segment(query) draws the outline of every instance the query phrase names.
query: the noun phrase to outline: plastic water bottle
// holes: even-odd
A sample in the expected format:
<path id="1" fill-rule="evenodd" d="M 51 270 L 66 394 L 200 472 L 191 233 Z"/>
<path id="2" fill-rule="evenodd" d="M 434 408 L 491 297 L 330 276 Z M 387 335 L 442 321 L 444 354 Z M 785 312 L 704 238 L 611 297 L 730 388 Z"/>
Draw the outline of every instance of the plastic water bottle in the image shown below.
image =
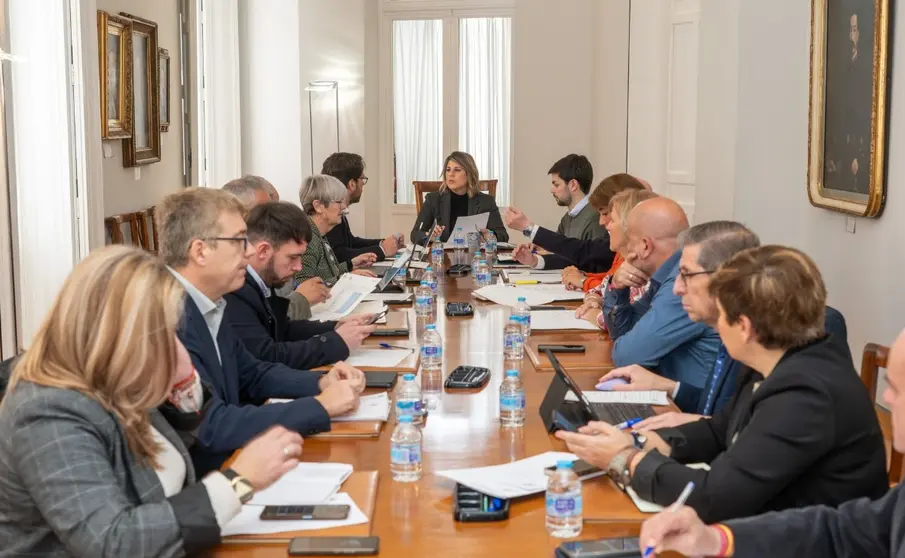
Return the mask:
<path id="1" fill-rule="evenodd" d="M 402 381 L 397 388 L 396 398 L 397 410 L 397 420 L 407 415 L 412 417 L 412 423 L 416 425 L 422 425 L 424 422 L 424 410 L 420 387 L 416 383 L 414 374 L 405 374 Z"/>
<path id="2" fill-rule="evenodd" d="M 526 398 L 523 386 L 517 370 L 508 370 L 500 389 L 500 422 L 502 427 L 523 427 L 526 417 Z"/>
<path id="3" fill-rule="evenodd" d="M 415 300 L 414 305 L 416 316 L 429 316 L 433 313 L 434 299 L 434 294 L 427 282 L 422 280 L 419 286 L 416 288 L 414 296 Z"/>
<path id="4" fill-rule="evenodd" d="M 553 474 L 548 478 L 546 493 L 546 527 L 549 534 L 554 537 L 561 538 L 573 538 L 578 536 L 582 529 L 582 498 L 581 483 L 572 468 L 572 461 L 559 461 Z"/>
<path id="5" fill-rule="evenodd" d="M 509 320 L 504 329 L 504 358 L 507 360 L 522 360 L 524 353 L 524 342 L 521 325 L 515 316 L 510 316 Z"/>
<path id="6" fill-rule="evenodd" d="M 407 273 L 406 267 L 404 265 L 395 270 L 395 274 L 392 279 L 392 283 L 396 286 L 404 290 L 406 285 Z"/>
<path id="7" fill-rule="evenodd" d="M 526 342 L 531 333 L 531 311 L 530 307 L 527 303 L 525 297 L 518 297 L 516 305 L 510 315 L 515 316 L 522 328 L 523 340 Z"/>
<path id="8" fill-rule="evenodd" d="M 436 274 L 431 266 L 428 266 L 425 270 L 422 275 L 422 282 L 426 282 L 431 289 L 436 298 L 437 293 L 438 283 L 438 279 Z"/>
<path id="9" fill-rule="evenodd" d="M 480 250 L 474 252 L 472 257 L 471 264 L 471 271 L 476 280 L 477 269 L 482 257 Z"/>
<path id="10" fill-rule="evenodd" d="M 425 329 L 422 340 L 421 353 L 421 363 L 423 371 L 428 371 L 435 370 L 442 367 L 442 341 L 439 334 L 436 330 L 436 324 L 428 324 Z"/>
<path id="11" fill-rule="evenodd" d="M 455 264 L 461 264 L 465 263 L 466 238 L 465 237 L 461 227 L 457 227 L 453 235 L 453 243 L 455 259 Z"/>
<path id="12" fill-rule="evenodd" d="M 485 259 L 480 259 L 474 275 L 476 285 L 478 288 L 491 285 L 491 279 L 492 281 L 490 268 Z"/>
<path id="13" fill-rule="evenodd" d="M 492 266 L 496 264 L 496 258 L 498 250 L 498 244 L 497 239 L 493 231 L 489 230 L 488 229 L 485 241 L 485 257 L 489 265 Z"/>
<path id="14" fill-rule="evenodd" d="M 441 268 L 444 262 L 444 244 L 437 238 L 433 243 L 431 249 L 431 261 L 434 267 Z"/>
<path id="15" fill-rule="evenodd" d="M 393 480 L 399 482 L 417 482 L 422 476 L 422 435 L 419 428 L 414 425 L 412 416 L 403 414 L 391 436 L 391 459 L 390 468 Z"/>

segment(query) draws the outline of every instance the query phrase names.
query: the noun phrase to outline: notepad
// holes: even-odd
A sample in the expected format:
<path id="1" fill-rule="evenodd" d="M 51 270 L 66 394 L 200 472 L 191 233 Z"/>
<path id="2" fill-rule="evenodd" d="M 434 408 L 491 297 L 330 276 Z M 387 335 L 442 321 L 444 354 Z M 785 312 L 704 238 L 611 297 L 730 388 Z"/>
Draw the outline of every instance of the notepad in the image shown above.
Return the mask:
<path id="1" fill-rule="evenodd" d="M 268 488 L 256 493 L 249 504 L 258 505 L 287 505 L 320 504 L 324 503 L 338 492 L 342 484 L 353 472 L 353 465 L 338 463 L 300 463 L 296 468 L 288 472 Z"/>
<path id="2" fill-rule="evenodd" d="M 637 404 L 660 405 L 668 405 L 668 399 L 665 391 L 589 391 L 582 392 L 590 403 L 622 403 Z M 577 396 L 570 390 L 564 398 L 567 401 L 578 401 Z"/>
<path id="3" fill-rule="evenodd" d="M 329 505 L 347 505 L 351 508 L 348 517 L 344 520 L 292 520 L 284 521 L 259 519 L 265 506 L 248 504 L 242 506 L 241 512 L 222 528 L 221 536 L 267 534 L 297 531 L 327 529 L 368 523 L 368 519 L 347 493 L 338 493 L 325 502 Z"/>
<path id="4" fill-rule="evenodd" d="M 371 395 L 361 396 L 359 402 L 359 406 L 356 410 L 349 413 L 331 418 L 332 422 L 352 422 L 385 421 L 389 418 L 390 404 L 387 392 L 380 392 L 382 393 Z M 294 401 L 293 399 L 272 398 L 268 400 L 268 404 L 275 404 L 286 403 Z"/>
<path id="5" fill-rule="evenodd" d="M 415 350 L 395 349 L 380 349 L 358 348 L 351 352 L 349 357 L 344 361 L 349 365 L 357 368 L 364 367 L 389 368 L 397 366 L 404 360 L 413 354 Z"/>
<path id="6" fill-rule="evenodd" d="M 665 508 L 658 504 L 650 502 L 641 498 L 634 489 L 629 486 L 625 487 L 625 491 L 636 507 L 641 513 L 647 513 L 651 514 L 658 513 L 664 510 Z M 710 466 L 705 463 L 697 463 L 685 465 L 690 468 L 697 469 L 710 470 Z"/>
<path id="7" fill-rule="evenodd" d="M 531 326 L 532 330 L 589 330 L 596 331 L 600 328 L 584 319 L 575 318 L 575 310 L 547 310 L 543 311 L 531 311 Z"/>

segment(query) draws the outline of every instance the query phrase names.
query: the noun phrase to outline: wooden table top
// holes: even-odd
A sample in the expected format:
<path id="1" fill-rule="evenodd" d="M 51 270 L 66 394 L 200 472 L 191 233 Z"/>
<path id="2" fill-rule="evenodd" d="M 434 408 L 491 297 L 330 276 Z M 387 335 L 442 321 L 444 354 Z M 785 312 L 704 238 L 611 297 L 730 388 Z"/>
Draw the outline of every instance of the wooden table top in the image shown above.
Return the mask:
<path id="1" fill-rule="evenodd" d="M 440 279 L 438 307 L 442 309 L 447 301 L 469 301 L 476 307 L 474 317 L 449 318 L 441 311 L 436 319 L 437 328 L 444 340 L 444 377 L 422 377 L 422 388 L 429 410 L 423 433 L 423 477 L 418 483 L 394 483 L 389 472 L 389 454 L 393 420 L 386 424 L 378 439 L 305 440 L 303 460 L 351 463 L 357 471 L 379 471 L 378 490 L 370 534 L 380 537 L 380 556 L 472 556 L 550 556 L 561 541 L 548 536 L 544 524 L 545 516 L 543 495 L 513 500 L 508 521 L 492 523 L 457 523 L 453 518 L 452 481 L 433 475 L 438 470 L 500 464 L 549 451 L 567 451 L 563 443 L 548 435 L 537 410 L 553 376 L 550 372 L 537 370 L 527 355 L 519 363 L 504 362 L 502 334 L 510 309 L 471 298 L 474 287 L 471 277 L 453 278 L 443 274 Z M 638 535 L 643 517 L 609 479 L 604 477 L 585 482 L 585 523 L 581 539 Z M 519 369 L 525 386 L 528 410 L 526 423 L 522 429 L 502 429 L 499 424 L 498 390 L 507 368 Z M 475 393 L 446 392 L 442 386 L 445 375 L 461 364 L 484 366 L 493 371 L 489 385 Z M 213 553 L 217 556 L 268 557 L 287 556 L 286 545 L 222 546 Z M 577 370 L 571 373 L 582 387 L 591 388 L 601 372 Z M 558 334 L 544 333 L 544 338 L 556 342 L 568 342 L 575 332 Z M 609 510 L 592 521 L 588 520 L 589 498 L 596 509 Z M 421 332 L 426 321 L 419 318 L 416 331 Z M 605 337 L 597 337 L 595 343 L 610 344 Z"/>

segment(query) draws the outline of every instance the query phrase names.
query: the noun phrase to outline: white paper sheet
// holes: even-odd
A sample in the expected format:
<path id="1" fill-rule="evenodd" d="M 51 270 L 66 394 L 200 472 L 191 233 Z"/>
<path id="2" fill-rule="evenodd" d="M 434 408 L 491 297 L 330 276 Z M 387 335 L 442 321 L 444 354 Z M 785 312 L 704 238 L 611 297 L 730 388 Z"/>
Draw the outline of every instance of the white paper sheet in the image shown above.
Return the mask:
<path id="1" fill-rule="evenodd" d="M 350 505 L 350 512 L 346 520 L 308 520 L 276 521 L 259 519 L 265 506 L 248 504 L 244 505 L 240 514 L 222 528 L 221 536 L 239 535 L 268 534 L 294 531 L 326 529 L 367 523 L 368 519 L 347 493 L 338 493 L 326 502 L 331 505 Z"/>
<path id="2" fill-rule="evenodd" d="M 569 290 L 562 284 L 558 282 L 555 284 L 521 285 L 518 287 L 534 290 L 548 295 L 553 296 L 554 301 L 565 301 L 576 300 L 580 301 L 584 299 L 584 293 L 581 291 Z"/>
<path id="3" fill-rule="evenodd" d="M 347 273 L 342 275 L 331 289 L 331 297 L 324 302 L 311 307 L 312 319 L 322 321 L 331 321 L 340 319 L 351 314 L 362 301 L 364 297 L 372 292 L 380 281 L 380 278 L 373 278 Z"/>
<path id="4" fill-rule="evenodd" d="M 649 513 L 651 514 L 658 513 L 664 510 L 664 507 L 654 503 L 641 499 L 635 491 L 630 486 L 626 488 L 626 492 L 629 496 L 636 507 L 641 513 Z M 709 465 L 705 463 L 687 464 L 688 468 L 710 470 Z"/>
<path id="5" fill-rule="evenodd" d="M 584 319 L 575 318 L 575 310 L 544 310 L 544 311 L 531 311 L 531 330 L 591 330 L 596 331 L 600 328 Z"/>
<path id="6" fill-rule="evenodd" d="M 478 229 L 486 229 L 489 218 L 489 212 L 485 212 L 477 215 L 465 216 L 458 217 L 457 221 L 453 224 L 449 238 L 443 248 L 450 249 L 454 248 L 452 241 L 456 228 L 461 227 L 464 235 L 466 235 L 466 241 L 468 232 L 477 232 Z"/>
<path id="7" fill-rule="evenodd" d="M 276 482 L 265 490 L 256 493 L 249 504 L 258 505 L 285 505 L 322 504 L 338 492 L 340 487 L 353 471 L 353 465 L 338 463 L 300 463 L 296 468 L 288 472 Z"/>
<path id="8" fill-rule="evenodd" d="M 473 489 L 498 498 L 514 498 L 546 491 L 547 476 L 544 468 L 556 465 L 557 461 L 564 460 L 573 461 L 578 458 L 573 454 L 561 452 L 548 452 L 532 457 L 501 465 L 476 468 L 439 471 L 437 475 L 453 480 Z"/>
<path id="9" fill-rule="evenodd" d="M 595 391 L 589 390 L 583 392 L 588 401 L 592 403 L 621 403 L 638 404 L 661 405 L 668 405 L 668 399 L 665 391 Z M 573 392 L 569 391 L 565 396 L 565 400 L 570 401 L 577 401 L 578 399 Z"/>
<path id="10" fill-rule="evenodd" d="M 484 287 L 472 292 L 480 297 L 505 306 L 516 307 L 518 297 L 525 297 L 528 305 L 533 306 L 546 304 L 554 301 L 553 295 L 539 290 L 533 290 L 520 286 L 515 287 L 506 285 L 497 284 Z"/>
<path id="11" fill-rule="evenodd" d="M 343 415 L 331 418 L 332 421 L 339 422 L 373 421 L 377 420 L 384 421 L 388 419 L 390 411 L 390 402 L 387 391 L 372 395 L 361 396 L 358 409 L 350 413 Z"/>
<path id="12" fill-rule="evenodd" d="M 414 293 L 372 293 L 364 297 L 363 301 L 410 301 Z"/>
<path id="13" fill-rule="evenodd" d="M 349 357 L 344 361 L 349 365 L 355 367 L 369 367 L 390 368 L 396 366 L 405 359 L 413 354 L 416 349 L 410 351 L 402 349 L 373 349 L 362 347 L 351 352 Z"/>
<path id="14" fill-rule="evenodd" d="M 508 273 L 508 279 L 511 284 L 514 284 L 518 281 L 534 281 L 541 284 L 562 284 L 561 278 L 561 274 L 539 273 L 528 271 L 522 272 L 512 272 Z"/>
<path id="15" fill-rule="evenodd" d="M 371 314 L 378 314 L 388 307 L 381 301 L 369 301 L 363 298 L 363 301 L 356 307 L 354 311 L 349 314 L 351 316 Z M 374 323 L 381 324 L 386 324 L 386 316 Z"/>

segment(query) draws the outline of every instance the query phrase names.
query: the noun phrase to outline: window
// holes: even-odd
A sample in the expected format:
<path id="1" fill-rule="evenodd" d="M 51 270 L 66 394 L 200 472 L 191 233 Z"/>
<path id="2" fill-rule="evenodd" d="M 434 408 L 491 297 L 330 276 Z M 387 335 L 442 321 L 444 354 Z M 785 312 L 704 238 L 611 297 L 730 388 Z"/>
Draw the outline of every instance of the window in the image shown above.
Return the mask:
<path id="1" fill-rule="evenodd" d="M 393 105 L 395 204 L 411 204 L 415 203 L 412 180 L 439 180 L 444 159 L 451 151 L 462 150 L 474 156 L 482 179 L 498 179 L 496 198 L 498 205 L 507 205 L 509 198 L 511 106 L 511 17 L 460 17 L 442 19 L 394 20 L 392 28 Z"/>

